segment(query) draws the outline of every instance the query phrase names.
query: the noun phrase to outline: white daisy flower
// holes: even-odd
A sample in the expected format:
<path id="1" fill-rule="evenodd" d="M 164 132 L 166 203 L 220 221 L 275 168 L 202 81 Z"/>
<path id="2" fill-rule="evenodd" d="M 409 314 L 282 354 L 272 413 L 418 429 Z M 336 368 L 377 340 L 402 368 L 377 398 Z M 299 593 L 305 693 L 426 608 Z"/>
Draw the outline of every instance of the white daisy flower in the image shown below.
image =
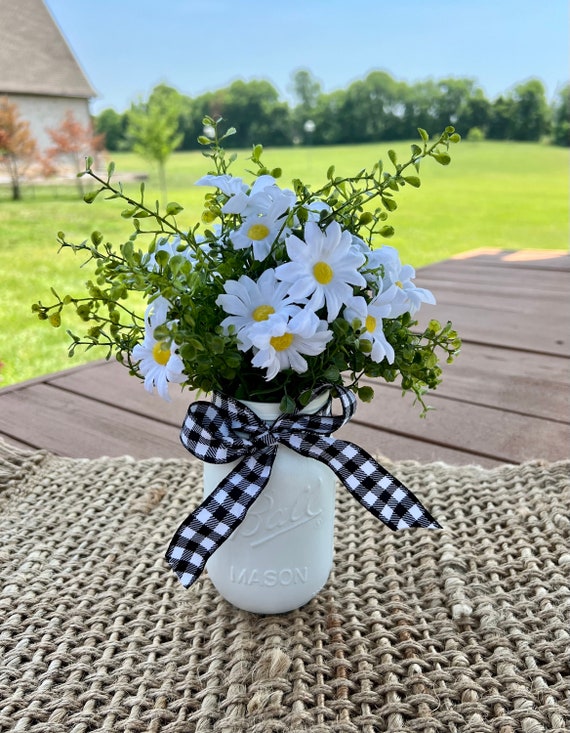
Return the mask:
<path id="1" fill-rule="evenodd" d="M 291 261 L 278 266 L 276 270 L 277 278 L 289 284 L 289 294 L 296 299 L 310 297 L 311 307 L 316 311 L 326 303 L 328 321 L 332 322 L 337 316 L 341 308 L 353 294 L 353 286 L 363 287 L 367 283 L 357 269 L 365 262 L 365 257 L 352 246 L 352 235 L 347 231 L 343 231 L 337 222 L 332 222 L 323 233 L 315 222 L 308 222 L 305 228 L 305 242 L 293 235 L 287 239 L 287 251 Z"/>
<path id="2" fill-rule="evenodd" d="M 383 286 L 384 290 L 395 284 L 399 289 L 398 297 L 394 301 L 392 305 L 392 318 L 408 312 L 413 316 L 420 308 L 422 303 L 435 304 L 435 298 L 430 290 L 418 287 L 412 282 L 415 277 L 415 269 L 410 265 L 402 265 L 397 250 L 392 247 L 384 245 L 378 251 L 376 259 L 384 268 Z"/>
<path id="3" fill-rule="evenodd" d="M 159 326 L 165 324 L 167 321 L 168 312 L 171 307 L 171 303 L 167 299 L 160 295 L 149 304 L 146 309 L 144 318 L 146 327 L 152 331 Z"/>
<path id="4" fill-rule="evenodd" d="M 226 195 L 231 197 L 247 191 L 248 187 L 241 178 L 227 174 L 219 175 L 214 175 L 210 174 L 202 177 L 195 182 L 195 185 L 202 186 L 209 186 L 216 187 Z"/>
<path id="5" fill-rule="evenodd" d="M 252 361 L 253 366 L 266 369 L 266 380 L 271 380 L 281 371 L 291 368 L 298 373 L 304 373 L 309 366 L 302 355 L 313 356 L 322 353 L 333 336 L 326 323 L 318 318 L 314 312 L 306 309 L 298 309 L 297 313 L 288 320 L 281 316 L 269 319 L 250 331 L 251 341 L 258 350 Z"/>
<path id="6" fill-rule="evenodd" d="M 241 227 L 230 234 L 230 240 L 238 250 L 252 246 L 255 260 L 262 261 L 269 255 L 273 244 L 279 236 L 285 236 L 290 232 L 283 227 L 284 222 L 282 218 L 287 211 L 295 202 L 295 197 L 292 191 L 282 190 L 275 185 L 264 185 L 262 179 L 274 180 L 269 176 L 261 176 L 252 188 L 253 192 L 259 183 L 260 187 L 256 193 L 245 197 L 249 200 L 245 206 L 239 206 L 231 213 L 241 213 L 243 220 Z"/>
<path id="7" fill-rule="evenodd" d="M 382 266 L 384 274 L 383 277 L 384 287 L 386 288 L 395 283 L 399 279 L 399 275 L 402 267 L 398 251 L 394 248 L 388 245 L 384 245 L 374 251 L 373 259 L 375 267 Z"/>
<path id="8" fill-rule="evenodd" d="M 251 348 L 252 344 L 247 334 L 249 328 L 259 323 L 278 316 L 286 319 L 295 313 L 297 309 L 291 298 L 287 296 L 287 284 L 277 281 L 274 269 L 268 269 L 262 273 L 257 282 L 244 275 L 237 280 L 228 280 L 224 285 L 225 293 L 218 296 L 216 302 L 229 316 L 220 323 L 226 332 L 233 326 L 241 343 L 240 348 L 245 351 Z"/>
<path id="9" fill-rule="evenodd" d="M 395 284 L 398 286 L 405 297 L 407 305 L 403 312 L 410 312 L 411 316 L 415 315 L 420 308 L 422 303 L 435 305 L 436 301 L 432 292 L 428 289 L 417 287 L 412 281 L 415 277 L 415 271 L 413 267 L 409 265 L 404 265 L 401 270 L 398 279 Z"/>
<path id="10" fill-rule="evenodd" d="M 151 331 L 146 331 L 143 343 L 135 345 L 132 352 L 133 361 L 138 362 L 138 368 L 144 377 L 144 388 L 152 394 L 155 388 L 159 395 L 166 401 L 170 401 L 168 390 L 168 383 L 181 383 L 185 381 L 185 376 L 183 372 L 184 365 L 180 357 L 176 352 L 177 346 L 167 341 L 157 341 L 153 336 Z"/>
<path id="11" fill-rule="evenodd" d="M 263 196 L 265 189 L 273 187 L 279 190 L 273 177 L 269 175 L 262 175 L 257 178 L 249 190 L 247 186 L 236 193 L 225 203 L 222 209 L 223 213 L 237 214 L 242 216 L 246 216 L 260 210 L 265 210 L 271 205 L 271 199 L 267 196 Z"/>
<path id="12" fill-rule="evenodd" d="M 362 324 L 362 332 L 360 338 L 371 342 L 372 346 L 370 358 L 379 364 L 385 357 L 390 364 L 394 362 L 395 354 L 393 348 L 386 338 L 383 329 L 383 318 L 391 317 L 392 304 L 398 296 L 398 290 L 397 286 L 393 286 L 375 298 L 369 303 L 361 296 L 353 297 L 346 306 L 343 314 L 345 319 L 350 323 L 356 319 Z"/>
<path id="13" fill-rule="evenodd" d="M 355 235 L 353 235 L 352 240 L 353 247 L 358 251 L 363 254 L 365 258 L 365 263 L 358 269 L 370 285 L 377 285 L 380 291 L 382 288 L 382 280 L 381 275 L 383 263 L 383 258 L 381 257 L 379 249 L 373 249 L 363 240 Z"/>

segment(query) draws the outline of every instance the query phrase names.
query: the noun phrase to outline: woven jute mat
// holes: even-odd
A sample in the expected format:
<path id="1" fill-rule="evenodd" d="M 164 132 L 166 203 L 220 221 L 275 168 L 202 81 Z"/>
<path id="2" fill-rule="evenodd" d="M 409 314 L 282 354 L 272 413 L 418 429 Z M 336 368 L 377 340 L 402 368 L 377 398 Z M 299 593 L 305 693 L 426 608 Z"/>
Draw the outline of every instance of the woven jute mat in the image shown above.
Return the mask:
<path id="1" fill-rule="evenodd" d="M 328 733 L 407 731 L 465 733 L 566 732 L 570 726 L 570 496 L 569 463 L 530 463 L 493 469 L 410 463 L 387 464 L 426 504 L 446 527 L 443 531 L 410 530 L 394 533 L 380 525 L 339 487 L 335 568 L 325 589 L 302 609 L 284 615 L 260 616 L 237 610 L 220 598 L 205 574 L 191 590 L 183 590 L 162 557 L 175 527 L 201 497 L 201 465 L 189 460 L 73 459 L 17 451 L 2 443 L 0 449 L 0 730 L 51 733 L 121 732 Z"/>

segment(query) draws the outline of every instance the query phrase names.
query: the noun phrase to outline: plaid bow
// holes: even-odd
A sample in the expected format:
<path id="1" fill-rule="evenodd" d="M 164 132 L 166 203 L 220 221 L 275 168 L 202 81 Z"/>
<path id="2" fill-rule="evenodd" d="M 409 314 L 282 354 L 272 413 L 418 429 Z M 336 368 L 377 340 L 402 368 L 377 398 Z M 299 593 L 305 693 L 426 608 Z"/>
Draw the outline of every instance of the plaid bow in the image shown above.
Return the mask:
<path id="1" fill-rule="evenodd" d="M 190 405 L 180 436 L 183 445 L 195 456 L 207 462 L 221 464 L 241 459 L 239 463 L 180 525 L 167 550 L 166 559 L 185 587 L 191 586 L 201 573 L 208 559 L 242 522 L 250 508 L 268 482 L 279 443 L 299 453 L 321 461 L 333 470 L 351 494 L 378 519 L 394 530 L 411 527 L 442 528 L 439 524 L 408 489 L 362 449 L 348 442 L 329 437 L 352 417 L 356 408 L 356 397 L 351 391 L 337 385 L 336 389 L 344 412 L 339 416 L 329 415 L 331 400 L 315 415 L 283 414 L 269 425 L 243 404 L 228 396 L 214 393 L 212 402 L 199 401 Z M 331 387 L 327 386 L 315 391 L 314 398 Z"/>

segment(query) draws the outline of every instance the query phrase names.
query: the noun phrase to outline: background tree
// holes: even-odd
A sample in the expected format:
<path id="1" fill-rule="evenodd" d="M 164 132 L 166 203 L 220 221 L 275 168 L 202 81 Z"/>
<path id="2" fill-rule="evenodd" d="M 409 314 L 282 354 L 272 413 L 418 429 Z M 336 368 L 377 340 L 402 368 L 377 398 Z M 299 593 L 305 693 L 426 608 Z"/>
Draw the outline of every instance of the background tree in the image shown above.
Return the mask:
<path id="1" fill-rule="evenodd" d="M 289 111 L 288 105 L 284 102 L 280 102 L 278 93 L 270 83 L 264 80 L 255 80 L 248 82 L 237 80 L 227 87 L 210 96 L 208 100 L 209 109 L 202 109 L 202 118 L 205 113 L 212 117 L 221 116 L 228 121 L 238 130 L 232 138 L 232 147 L 248 147 L 262 140 L 267 141 L 274 145 L 286 145 L 291 143 Z"/>
<path id="2" fill-rule="evenodd" d="M 515 130 L 514 125 L 515 103 L 511 97 L 507 97 L 500 95 L 494 102 L 491 107 L 488 126 L 488 136 L 492 139 L 497 139 L 508 140 L 513 139 Z"/>
<path id="3" fill-rule="evenodd" d="M 109 151 L 117 151 L 126 149 L 128 145 L 126 138 L 127 120 L 127 116 L 118 112 L 111 108 L 102 111 L 95 119 L 95 132 L 104 136 L 105 148 Z"/>
<path id="4" fill-rule="evenodd" d="M 432 126 L 437 116 L 438 110 L 437 99 L 441 91 L 436 82 L 430 79 L 412 84 L 405 94 L 403 124 L 405 131 L 405 138 L 415 137 L 417 128 L 428 128 Z"/>
<path id="5" fill-rule="evenodd" d="M 570 84 L 568 84 L 560 90 L 554 105 L 552 119 L 552 128 L 553 142 L 558 145 L 570 146 Z"/>
<path id="6" fill-rule="evenodd" d="M 37 144 L 30 131 L 29 123 L 21 118 L 16 104 L 4 97 L 0 99 L 0 163 L 7 172 L 11 182 L 13 200 L 21 200 L 21 181 L 30 165 L 37 157 Z"/>
<path id="7" fill-rule="evenodd" d="M 77 119 L 72 111 L 68 109 L 58 128 L 48 128 L 47 131 L 53 145 L 47 149 L 45 154 L 57 171 L 59 165 L 69 165 L 76 175 L 84 170 L 86 157 L 95 156 L 102 150 L 105 137 L 101 134 L 95 134 L 91 123 L 83 125 Z M 84 196 L 83 178 L 77 177 L 76 181 L 79 194 Z"/>
<path id="8" fill-rule="evenodd" d="M 132 105 L 127 115 L 127 136 L 132 142 L 132 149 L 143 157 L 157 164 L 161 191 L 165 204 L 167 199 L 166 173 L 165 169 L 166 163 L 172 152 L 178 148 L 182 142 L 183 136 L 179 129 L 180 124 L 181 102 L 180 95 L 176 90 L 164 85 L 158 85 L 151 93 L 147 101 L 142 101 Z"/>
<path id="9" fill-rule="evenodd" d="M 550 112 L 546 98 L 545 90 L 542 82 L 536 79 L 532 79 L 515 87 L 511 95 L 514 103 L 514 122 L 513 139 L 524 141 L 538 141 L 550 131 Z"/>
<path id="10" fill-rule="evenodd" d="M 480 88 L 476 88 L 470 97 L 466 100 L 458 125 L 462 130 L 464 134 L 468 135 L 471 130 L 478 129 L 479 140 L 481 134 L 485 137 L 488 131 L 491 115 L 491 104 Z"/>
<path id="11" fill-rule="evenodd" d="M 293 75 L 291 86 L 291 90 L 296 103 L 291 116 L 293 138 L 304 141 L 306 144 L 313 142 L 314 137 L 314 133 L 318 126 L 314 118 L 321 93 L 321 84 L 312 76 L 311 72 L 305 69 L 299 69 Z"/>
<path id="12" fill-rule="evenodd" d="M 191 98 L 161 84 L 150 95 L 160 97 L 164 106 L 176 108 L 173 117 L 178 117 L 178 131 L 182 136 L 181 149 L 188 150 L 198 149 L 197 137 L 203 134 L 202 123 L 204 116 L 223 117 L 238 130 L 232 138 L 232 147 L 243 148 L 263 140 L 266 145 L 291 145 L 300 142 L 321 145 L 347 144 L 393 140 L 408 140 L 416 137 L 418 126 L 430 130 L 453 124 L 466 137 L 473 128 L 473 139 L 539 140 L 547 136 L 554 114 L 559 114 L 557 132 L 553 131 L 553 138 L 565 140 L 566 101 L 551 108 L 547 105 L 542 84 L 534 79 L 523 83 L 493 101 L 489 100 L 473 79 L 457 77 L 425 80 L 412 84 L 395 80 L 387 72 L 373 71 L 365 77 L 329 94 L 323 93 L 320 84 L 307 69 L 299 69 L 293 74 L 290 88 L 293 98 L 292 104 L 282 101 L 274 87 L 265 80 L 237 81 L 229 86 Z M 97 131 L 112 131 L 121 149 L 132 149 L 134 139 L 119 136 L 126 126 L 130 112 L 120 115 L 107 109 L 97 121 Z M 307 134 L 305 124 L 309 119 L 315 123 L 314 130 Z"/>
<path id="13" fill-rule="evenodd" d="M 401 126 L 401 120 L 405 112 L 405 106 L 403 102 L 405 95 L 405 86 L 395 81 L 387 72 L 373 71 L 363 80 L 354 82 L 348 87 L 345 98 L 344 108 L 341 113 L 348 126 L 347 135 L 357 142 L 369 142 L 388 139 L 397 139 L 402 137 Z"/>

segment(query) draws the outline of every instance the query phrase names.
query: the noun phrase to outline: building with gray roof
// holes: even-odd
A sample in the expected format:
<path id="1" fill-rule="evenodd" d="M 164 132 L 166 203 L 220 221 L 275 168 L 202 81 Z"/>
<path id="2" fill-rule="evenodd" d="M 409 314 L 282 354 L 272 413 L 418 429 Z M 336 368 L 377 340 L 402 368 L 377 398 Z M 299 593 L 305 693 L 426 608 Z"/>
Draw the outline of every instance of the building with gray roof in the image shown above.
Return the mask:
<path id="1" fill-rule="evenodd" d="M 0 97 L 6 97 L 18 106 L 20 115 L 30 123 L 30 128 L 41 151 L 52 143 L 46 130 L 50 128 L 57 128 L 69 110 L 83 126 L 90 122 L 89 99 L 97 96 L 58 25 L 42 0 L 0 0 Z"/>

